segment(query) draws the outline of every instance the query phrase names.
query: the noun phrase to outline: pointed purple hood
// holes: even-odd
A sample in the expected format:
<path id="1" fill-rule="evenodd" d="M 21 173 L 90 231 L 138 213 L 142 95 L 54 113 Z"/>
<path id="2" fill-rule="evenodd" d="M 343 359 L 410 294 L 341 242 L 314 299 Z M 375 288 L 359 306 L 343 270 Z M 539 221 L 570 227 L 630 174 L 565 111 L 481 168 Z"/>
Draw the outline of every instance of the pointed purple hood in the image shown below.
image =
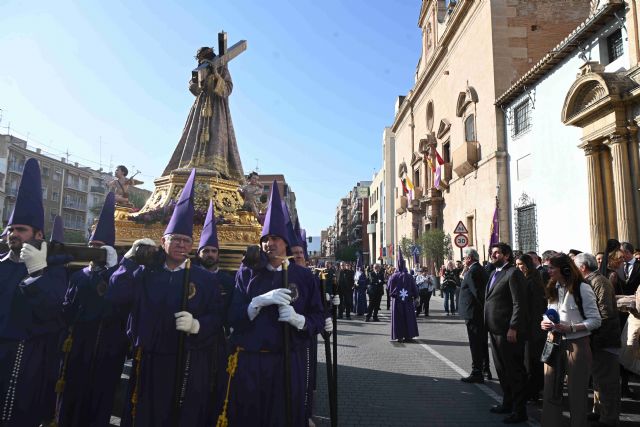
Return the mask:
<path id="1" fill-rule="evenodd" d="M 274 179 L 272 186 L 271 193 L 266 213 L 261 236 L 261 242 L 267 235 L 274 235 L 282 238 L 289 246 L 289 240 L 286 228 L 286 224 L 277 183 Z"/>
<path id="2" fill-rule="evenodd" d="M 214 212 L 214 208 L 211 200 L 210 203 L 202 231 L 199 244 L 198 251 L 200 251 L 203 247 L 207 246 L 211 246 L 215 247 L 219 249 L 218 237 L 217 236 L 216 218 Z"/>
<path id="3" fill-rule="evenodd" d="M 176 205 L 171 218 L 164 232 L 164 235 L 171 234 L 179 234 L 193 237 L 193 219 L 195 211 L 193 200 L 194 192 L 194 184 L 196 172 L 196 169 L 192 169 L 190 176 L 186 182 L 178 201 Z"/>
<path id="4" fill-rule="evenodd" d="M 52 227 L 50 242 L 64 243 L 64 224 L 63 219 L 60 215 L 56 215 L 53 222 L 53 229 Z"/>
<path id="5" fill-rule="evenodd" d="M 44 214 L 40 168 L 36 159 L 31 158 L 26 161 L 23 172 L 17 195 L 14 209 L 8 221 L 7 225 L 20 224 L 27 225 L 39 229 L 44 233 Z"/>
<path id="6" fill-rule="evenodd" d="M 109 246 L 114 246 L 115 242 L 115 193 L 109 192 L 106 197 L 99 217 L 98 222 L 93 233 L 89 239 L 89 242 L 96 241 L 100 241 Z"/>

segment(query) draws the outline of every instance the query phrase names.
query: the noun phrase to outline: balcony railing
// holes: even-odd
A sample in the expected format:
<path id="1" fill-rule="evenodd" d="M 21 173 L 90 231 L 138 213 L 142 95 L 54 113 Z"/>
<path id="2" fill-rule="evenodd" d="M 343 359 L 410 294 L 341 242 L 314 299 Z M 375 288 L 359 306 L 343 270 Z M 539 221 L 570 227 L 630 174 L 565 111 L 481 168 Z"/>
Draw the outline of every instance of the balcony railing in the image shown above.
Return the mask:
<path id="1" fill-rule="evenodd" d="M 69 201 L 64 201 L 63 203 L 63 207 L 66 208 L 82 211 L 86 211 L 87 207 L 86 202 L 82 203 L 81 202 Z"/>
<path id="2" fill-rule="evenodd" d="M 90 192 L 92 193 L 105 194 L 106 190 L 105 187 L 101 186 L 91 186 L 90 188 Z"/>
<path id="3" fill-rule="evenodd" d="M 76 190 L 76 191 L 87 192 L 87 185 L 81 185 L 78 183 L 71 183 L 67 182 L 65 185 L 65 188 Z"/>
<path id="4" fill-rule="evenodd" d="M 11 172 L 17 173 L 18 174 L 22 174 L 24 167 L 24 162 L 17 162 L 13 161 L 15 162 L 9 162 L 8 166 L 8 170 Z"/>

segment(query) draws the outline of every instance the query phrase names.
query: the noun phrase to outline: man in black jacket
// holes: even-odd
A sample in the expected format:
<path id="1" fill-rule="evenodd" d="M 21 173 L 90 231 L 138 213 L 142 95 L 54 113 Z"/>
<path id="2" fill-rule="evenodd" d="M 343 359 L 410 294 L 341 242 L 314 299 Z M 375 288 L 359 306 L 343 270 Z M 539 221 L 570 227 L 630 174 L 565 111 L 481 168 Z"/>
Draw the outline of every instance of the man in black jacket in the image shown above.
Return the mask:
<path id="1" fill-rule="evenodd" d="M 383 293 L 384 293 L 385 282 L 384 277 L 384 273 L 381 268 L 380 264 L 376 264 L 373 267 L 373 271 L 369 275 L 369 279 L 370 283 L 367 292 L 369 295 L 369 305 L 366 316 L 366 322 L 370 321 L 372 316 L 374 322 L 379 322 L 378 313 Z"/>
<path id="2" fill-rule="evenodd" d="M 338 290 L 340 298 L 340 303 L 338 311 L 338 317 L 342 318 L 346 309 L 346 319 L 351 321 L 351 313 L 353 305 L 354 272 L 347 263 L 343 262 L 341 264 L 341 269 L 339 270 L 337 279 L 338 283 Z"/>
<path id="3" fill-rule="evenodd" d="M 458 314 L 465 320 L 469 341 L 472 359 L 472 368 L 471 375 L 460 379 L 464 382 L 475 383 L 484 383 L 484 380 L 482 371 L 485 364 L 484 360 L 487 346 L 487 337 L 484 325 L 484 305 L 486 286 L 488 279 L 488 273 L 479 265 L 479 254 L 474 248 L 465 248 L 464 253 L 464 261 L 468 269 L 460 288 L 460 293 L 458 309 Z"/>
<path id="4" fill-rule="evenodd" d="M 495 268 L 487 286 L 484 311 L 485 317 L 485 325 L 489 332 L 494 363 L 503 393 L 503 403 L 490 408 L 492 413 L 511 414 L 503 420 L 508 424 L 519 423 L 527 420 L 526 405 L 526 372 L 524 364 L 524 345 L 527 328 L 527 315 L 526 286 L 524 274 L 513 265 L 513 252 L 509 245 L 501 242 L 491 246 L 491 258 Z"/>

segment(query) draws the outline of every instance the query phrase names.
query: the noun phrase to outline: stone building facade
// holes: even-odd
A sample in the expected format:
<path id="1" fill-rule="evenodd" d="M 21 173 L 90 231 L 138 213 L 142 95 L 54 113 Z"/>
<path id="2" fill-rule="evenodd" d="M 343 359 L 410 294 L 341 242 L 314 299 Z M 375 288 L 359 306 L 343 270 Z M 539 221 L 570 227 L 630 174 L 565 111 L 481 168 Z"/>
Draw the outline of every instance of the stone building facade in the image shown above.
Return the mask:
<path id="1" fill-rule="evenodd" d="M 574 248 L 594 253 L 603 250 L 607 239 L 612 237 L 638 244 L 640 240 L 637 227 L 640 213 L 638 183 L 640 172 L 638 165 L 638 59 L 632 55 L 633 40 L 633 6 L 625 17 L 625 2 L 618 0 L 592 2 L 592 13 L 503 94 L 495 102 L 502 109 L 507 127 L 506 137 L 509 155 L 512 230 L 514 247 L 523 251 L 552 249 L 565 251 Z"/>
<path id="2" fill-rule="evenodd" d="M 469 230 L 470 245 L 484 251 L 489 243 L 491 223 L 497 197 L 500 203 L 500 239 L 507 241 L 511 240 L 509 209 L 508 161 L 503 113 L 495 104 L 496 98 L 503 93 L 522 75 L 589 15 L 589 1 L 566 0 L 560 8 L 557 2 L 544 0 L 460 1 L 423 0 L 418 22 L 423 35 L 422 51 L 416 69 L 413 87 L 407 95 L 399 98 L 395 117 L 390 130 L 395 138 L 395 159 L 393 171 L 397 180 L 392 189 L 395 202 L 395 243 L 403 237 L 416 238 L 424 231 L 433 228 L 440 228 L 451 234 L 457 223 L 462 220 Z M 442 158 L 440 189 L 436 189 L 433 174 L 427 160 L 436 153 Z M 412 201 L 404 197 L 400 181 L 408 177 L 415 187 Z"/>

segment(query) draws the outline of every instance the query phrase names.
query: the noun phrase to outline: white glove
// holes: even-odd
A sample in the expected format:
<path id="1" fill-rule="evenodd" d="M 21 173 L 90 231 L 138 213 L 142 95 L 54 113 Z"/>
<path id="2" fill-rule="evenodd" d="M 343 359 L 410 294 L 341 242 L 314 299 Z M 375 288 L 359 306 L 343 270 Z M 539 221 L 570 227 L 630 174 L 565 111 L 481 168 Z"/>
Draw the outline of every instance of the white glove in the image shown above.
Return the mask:
<path id="1" fill-rule="evenodd" d="M 340 299 L 338 295 L 334 295 L 332 298 L 331 295 L 329 293 L 325 293 L 325 295 L 326 301 L 331 302 L 332 305 L 338 306 L 340 303 Z"/>
<path id="2" fill-rule="evenodd" d="M 116 251 L 113 247 L 105 245 L 101 248 L 105 250 L 106 254 L 106 264 L 105 264 L 107 268 L 110 268 L 116 265 L 118 261 L 117 260 L 117 253 Z"/>
<path id="3" fill-rule="evenodd" d="M 194 319 L 191 313 L 184 311 L 179 312 L 174 314 L 176 318 L 176 330 L 185 332 L 189 334 L 197 334 L 199 331 L 200 325 L 197 319 Z"/>
<path id="4" fill-rule="evenodd" d="M 325 324 L 324 329 L 327 333 L 331 333 L 333 330 L 333 323 L 331 318 L 326 318 L 325 320 Z"/>
<path id="5" fill-rule="evenodd" d="M 124 256 L 126 258 L 131 259 L 135 257 L 137 248 L 141 245 L 156 246 L 158 246 L 157 245 L 154 240 L 153 240 L 149 238 L 144 238 L 134 241 L 134 242 L 132 246 L 126 253 Z"/>
<path id="6" fill-rule="evenodd" d="M 290 304 L 291 298 L 290 294 L 291 290 L 284 288 L 278 288 L 261 295 L 253 298 L 250 304 L 252 307 L 257 309 L 263 307 L 276 304 L 279 305 L 286 305 Z"/>
<path id="7" fill-rule="evenodd" d="M 286 322 L 297 328 L 298 330 L 302 330 L 305 324 L 306 320 L 304 316 L 296 313 L 294 308 L 290 305 L 281 305 L 278 307 L 279 315 L 278 321 Z"/>
<path id="8" fill-rule="evenodd" d="M 24 262 L 29 274 L 31 274 L 47 267 L 47 243 L 43 241 L 39 250 L 33 246 L 27 243 L 24 243 L 20 253 L 20 260 Z"/>

